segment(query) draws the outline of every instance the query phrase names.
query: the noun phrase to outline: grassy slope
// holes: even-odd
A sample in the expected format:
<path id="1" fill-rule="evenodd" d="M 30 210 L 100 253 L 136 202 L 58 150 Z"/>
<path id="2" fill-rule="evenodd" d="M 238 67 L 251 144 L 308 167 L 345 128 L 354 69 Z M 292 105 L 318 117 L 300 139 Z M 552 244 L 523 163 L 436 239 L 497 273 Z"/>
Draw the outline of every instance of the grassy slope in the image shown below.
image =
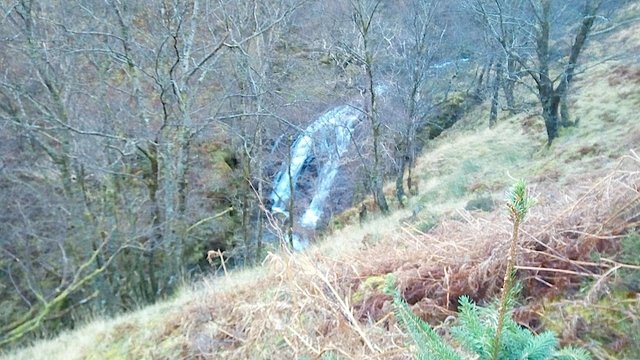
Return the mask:
<path id="1" fill-rule="evenodd" d="M 407 358 L 411 350 L 402 344 L 407 340 L 390 316 L 388 299 L 380 293 L 382 275 L 394 271 L 407 297 L 415 297 L 414 311 L 436 323 L 450 315 L 457 293 L 471 293 L 481 300 L 497 291 L 493 275 L 499 273 L 502 241 L 508 237 L 509 225 L 500 209 L 487 213 L 471 213 L 463 210 L 467 201 L 479 197 L 490 197 L 499 202 L 506 187 L 520 176 L 529 179 L 540 204 L 534 212 L 525 233 L 533 241 L 545 240 L 547 244 L 565 244 L 571 239 L 562 236 L 563 229 L 572 228 L 575 216 L 596 221 L 619 208 L 610 187 L 600 189 L 597 184 L 611 183 L 620 184 L 628 180 L 611 175 L 622 157 L 640 149 L 640 124 L 637 113 L 640 108 L 640 66 L 608 62 L 579 77 L 575 85 L 573 113 L 580 119 L 580 127 L 567 129 L 550 149 L 545 148 L 542 124 L 537 107 L 512 117 L 503 114 L 496 129 L 486 129 L 487 105 L 468 115 L 452 129 L 431 144 L 415 170 L 420 177 L 420 195 L 413 197 L 407 210 L 398 210 L 388 217 L 373 219 L 363 227 L 352 225 L 334 233 L 305 253 L 292 256 L 286 252 L 268 255 L 263 267 L 234 272 L 227 278 L 209 279 L 195 285 L 170 301 L 110 320 L 97 320 L 84 327 L 9 355 L 7 359 L 71 359 L 208 358 L 330 358 L 335 355 L 345 358 Z M 609 39 L 637 49 L 640 25 L 612 34 Z M 604 214 L 578 213 L 576 208 L 600 206 Z M 551 288 L 562 288 L 557 278 L 534 275 L 530 277 L 553 283 Z M 624 171 L 638 175 L 636 159 Z M 558 245 L 556 257 L 572 262 Z M 582 224 L 574 228 L 586 233 L 590 227 Z M 536 266 L 549 265 L 544 262 L 531 263 Z"/>

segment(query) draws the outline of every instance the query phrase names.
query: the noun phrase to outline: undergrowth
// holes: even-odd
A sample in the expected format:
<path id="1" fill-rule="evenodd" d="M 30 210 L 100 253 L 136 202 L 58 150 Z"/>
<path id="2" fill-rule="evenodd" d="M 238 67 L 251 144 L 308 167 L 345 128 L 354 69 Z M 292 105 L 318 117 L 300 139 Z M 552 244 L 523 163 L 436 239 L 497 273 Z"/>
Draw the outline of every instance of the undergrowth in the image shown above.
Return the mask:
<path id="1" fill-rule="evenodd" d="M 486 307 L 479 307 L 467 296 L 461 296 L 459 302 L 459 324 L 451 329 L 451 333 L 464 350 L 477 356 L 483 360 L 521 359 L 534 360 L 559 359 L 590 359 L 587 350 L 569 347 L 558 349 L 558 339 L 552 331 L 546 331 L 537 335 L 517 323 L 512 317 L 515 296 L 519 291 L 519 287 L 513 285 L 519 227 L 534 201 L 527 193 L 525 181 L 518 181 L 508 194 L 507 206 L 513 226 L 510 250 L 499 303 Z M 395 287 L 395 278 L 391 275 L 387 277 L 386 291 L 393 296 L 396 317 L 411 336 L 417 347 L 417 359 L 463 360 L 466 355 L 445 342 L 428 324 L 416 316 Z"/>

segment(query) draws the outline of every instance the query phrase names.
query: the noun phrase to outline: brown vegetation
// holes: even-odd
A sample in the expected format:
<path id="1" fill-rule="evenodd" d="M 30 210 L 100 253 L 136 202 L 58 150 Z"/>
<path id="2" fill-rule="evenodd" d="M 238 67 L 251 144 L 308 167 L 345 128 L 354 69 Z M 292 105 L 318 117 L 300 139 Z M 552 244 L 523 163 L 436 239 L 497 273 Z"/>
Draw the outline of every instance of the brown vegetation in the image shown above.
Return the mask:
<path id="1" fill-rule="evenodd" d="M 232 291 L 217 291 L 216 282 L 206 282 L 200 299 L 190 301 L 177 316 L 166 321 L 174 327 L 170 331 L 182 334 L 171 354 L 199 358 L 268 358 L 278 354 L 279 358 L 321 357 L 329 352 L 350 359 L 374 358 L 379 359 L 408 358 L 410 351 L 403 344 L 404 334 L 396 327 L 390 312 L 390 298 L 382 292 L 383 277 L 391 272 L 397 277 L 403 296 L 419 315 L 433 323 L 446 319 L 455 310 L 458 297 L 465 294 L 482 303 L 498 293 L 504 270 L 510 228 L 503 210 L 485 214 L 460 211 L 458 220 L 446 220 L 428 233 L 405 227 L 402 232 L 382 239 L 374 245 L 347 257 L 330 258 L 319 248 L 304 254 L 270 254 L 265 261 L 264 274 Z M 524 305 L 515 314 L 523 324 L 538 330 L 542 323 L 540 310 L 544 301 L 562 294 L 572 294 L 589 279 L 605 281 L 615 267 L 627 266 L 615 261 L 618 239 L 639 225 L 640 193 L 640 158 L 633 152 L 621 160 L 616 170 L 601 176 L 599 180 L 577 182 L 566 191 L 547 179 L 532 185 L 540 202 L 523 227 L 517 279 L 523 284 Z M 591 295 L 584 302 L 597 297 L 601 287 L 593 286 Z M 591 257 L 596 251 L 605 254 L 596 262 Z M 564 338 L 565 341 L 579 342 L 580 338 Z M 166 338 L 166 334 L 158 333 L 158 342 Z M 168 353 L 158 353 L 160 358 Z"/>

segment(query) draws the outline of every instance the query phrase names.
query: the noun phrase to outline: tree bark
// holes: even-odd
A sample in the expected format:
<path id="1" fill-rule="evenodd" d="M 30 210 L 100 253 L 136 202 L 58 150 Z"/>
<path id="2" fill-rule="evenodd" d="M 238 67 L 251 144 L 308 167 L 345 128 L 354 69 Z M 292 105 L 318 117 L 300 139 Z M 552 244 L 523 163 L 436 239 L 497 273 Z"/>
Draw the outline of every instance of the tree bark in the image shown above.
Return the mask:
<path id="1" fill-rule="evenodd" d="M 570 116 L 569 107 L 567 101 L 566 94 L 562 97 L 560 101 L 560 123 L 562 127 L 567 127 L 574 126 L 575 122 L 571 120 Z"/>
<path id="2" fill-rule="evenodd" d="M 502 79 L 502 61 L 497 61 L 495 71 L 496 72 L 492 91 L 492 98 L 490 114 L 489 125 L 492 129 L 495 125 L 497 120 L 499 99 L 499 92 L 500 86 Z"/>
<path id="3" fill-rule="evenodd" d="M 372 130 L 374 160 L 371 177 L 372 177 L 372 186 L 374 201 L 378 208 L 386 215 L 389 211 L 389 207 L 383 189 L 384 180 L 383 177 L 382 164 L 380 151 L 381 129 L 381 124 L 377 112 L 376 91 L 374 81 L 372 65 L 373 61 L 371 54 L 369 55 L 365 40 L 366 63 L 365 65 L 368 84 L 368 106 L 367 116 L 369 119 Z"/>
<path id="4" fill-rule="evenodd" d="M 162 242 L 163 235 L 162 228 L 162 221 L 163 223 L 161 208 L 157 194 L 160 183 L 160 172 L 158 160 L 158 151 L 156 142 L 150 142 L 147 149 L 138 148 L 145 156 L 149 163 L 149 171 L 144 173 L 145 181 L 147 187 L 149 200 L 151 207 L 152 223 L 151 234 L 146 243 L 144 253 L 147 259 L 147 265 L 146 270 L 149 286 L 149 290 L 147 290 L 146 284 L 143 284 L 144 295 L 149 302 L 154 300 L 158 290 L 158 284 L 156 278 L 156 274 L 155 253 L 158 247 Z"/>
<path id="5" fill-rule="evenodd" d="M 539 62 L 538 78 L 534 77 L 537 81 L 538 92 L 543 110 L 543 116 L 547 132 L 548 139 L 547 144 L 550 146 L 558 134 L 558 128 L 562 125 L 561 121 L 568 121 L 568 119 L 561 119 L 559 112 L 561 103 L 566 101 L 568 89 L 573 79 L 578 59 L 583 49 L 594 22 L 597 11 L 602 3 L 602 0 L 593 1 L 589 0 L 585 1 L 585 9 L 583 13 L 583 19 L 570 51 L 568 63 L 564 68 L 557 86 L 555 86 L 549 75 L 549 44 L 550 22 L 550 1 L 546 0 L 542 2 L 542 13 L 540 17 L 539 31 L 537 39 L 537 54 Z M 568 109 L 564 109 L 565 115 L 568 115 Z"/>
<path id="6" fill-rule="evenodd" d="M 406 194 L 404 188 L 404 175 L 406 167 L 406 158 L 404 155 L 404 151 L 402 151 L 402 154 L 398 160 L 399 164 L 398 165 L 398 172 L 397 172 L 395 185 L 396 189 L 396 197 L 401 207 L 405 207 L 405 203 Z"/>
<path id="7" fill-rule="evenodd" d="M 504 92 L 506 103 L 509 113 L 513 115 L 517 112 L 515 101 L 514 92 L 516 81 L 516 73 L 518 70 L 519 65 L 512 55 L 507 54 L 507 76 L 503 78 L 502 83 L 502 87 Z"/>
<path id="8" fill-rule="evenodd" d="M 542 104 L 543 112 L 543 117 L 547 134 L 547 145 L 550 146 L 555 138 L 558 136 L 558 108 L 559 100 L 557 96 L 553 94 L 553 90 L 551 87 L 550 93 L 546 91 L 542 91 L 540 96 Z"/>

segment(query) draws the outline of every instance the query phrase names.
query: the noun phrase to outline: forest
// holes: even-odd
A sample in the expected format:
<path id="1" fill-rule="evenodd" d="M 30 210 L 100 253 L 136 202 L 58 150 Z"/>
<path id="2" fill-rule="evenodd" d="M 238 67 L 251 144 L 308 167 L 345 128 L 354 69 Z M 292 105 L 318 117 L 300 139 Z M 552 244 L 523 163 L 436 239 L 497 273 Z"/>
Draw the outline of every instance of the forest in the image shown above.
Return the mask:
<path id="1" fill-rule="evenodd" d="M 586 49 L 637 18 L 623 12 L 634 0 L 460 0 L 215 0 L 73 1 L 3 0 L 0 6 L 0 322 L 0 347 L 19 345 L 75 327 L 95 317 L 132 311 L 172 296 L 183 285 L 228 269 L 258 266 L 280 243 L 298 250 L 343 225 L 334 219 L 351 215 L 355 222 L 413 206 L 411 199 L 421 194 L 416 166 L 419 155 L 429 154 L 430 144 L 474 108 L 489 106 L 482 126 L 498 132 L 500 119 L 535 110 L 542 124 L 531 128 L 542 137 L 541 148 L 550 149 L 563 134 L 582 124 L 573 113 L 575 80 L 590 74 L 595 63 L 639 61 L 637 52 L 616 48 L 597 54 Z"/>

